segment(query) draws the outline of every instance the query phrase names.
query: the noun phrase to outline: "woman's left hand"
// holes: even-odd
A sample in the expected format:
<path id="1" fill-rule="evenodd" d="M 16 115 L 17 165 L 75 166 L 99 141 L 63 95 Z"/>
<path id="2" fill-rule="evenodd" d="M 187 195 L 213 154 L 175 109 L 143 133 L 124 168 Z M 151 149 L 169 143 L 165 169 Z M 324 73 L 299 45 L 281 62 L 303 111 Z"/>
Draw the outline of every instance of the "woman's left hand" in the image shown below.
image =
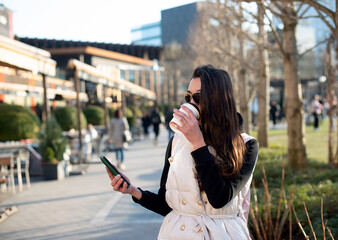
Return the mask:
<path id="1" fill-rule="evenodd" d="M 198 120 L 195 117 L 192 111 L 188 108 L 182 105 L 183 106 L 181 106 L 184 111 L 188 113 L 188 115 L 174 108 L 174 112 L 173 116 L 179 120 L 181 122 L 182 126 L 178 126 L 180 125 L 174 123 L 176 128 L 181 132 L 184 134 L 188 141 L 192 144 L 193 148 L 193 150 L 195 150 L 206 145 L 205 141 L 204 140 L 203 135 L 200 129 Z"/>

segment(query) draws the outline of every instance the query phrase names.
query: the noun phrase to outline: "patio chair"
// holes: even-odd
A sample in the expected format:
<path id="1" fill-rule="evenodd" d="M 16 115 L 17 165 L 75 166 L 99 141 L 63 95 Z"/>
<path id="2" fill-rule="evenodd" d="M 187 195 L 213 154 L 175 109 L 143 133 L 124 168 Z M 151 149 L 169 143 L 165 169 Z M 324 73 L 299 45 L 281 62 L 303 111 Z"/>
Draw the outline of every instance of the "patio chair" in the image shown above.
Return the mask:
<path id="1" fill-rule="evenodd" d="M 0 154 L 0 179 L 1 191 L 7 191 L 7 184 L 11 189 L 12 193 L 15 193 L 15 189 L 14 172 L 14 164 L 13 160 L 14 158 L 13 154 L 9 153 L 4 153 L 6 154 Z"/>
<path id="2" fill-rule="evenodd" d="M 24 174 L 26 182 L 27 188 L 31 188 L 30 184 L 29 165 L 29 159 L 30 155 L 28 150 L 24 149 L 20 149 L 18 153 L 14 159 L 14 174 L 16 174 L 18 179 L 19 190 L 20 192 L 23 191 L 23 183 L 22 178 L 23 174 Z"/>

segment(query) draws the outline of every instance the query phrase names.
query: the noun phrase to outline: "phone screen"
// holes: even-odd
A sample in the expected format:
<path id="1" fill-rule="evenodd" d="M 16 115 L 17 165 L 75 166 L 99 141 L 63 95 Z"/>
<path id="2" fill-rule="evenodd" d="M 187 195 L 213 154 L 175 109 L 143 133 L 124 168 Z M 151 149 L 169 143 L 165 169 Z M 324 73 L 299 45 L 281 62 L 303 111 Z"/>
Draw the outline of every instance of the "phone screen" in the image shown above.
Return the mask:
<path id="1" fill-rule="evenodd" d="M 122 179 L 123 179 L 123 181 L 127 183 L 127 187 L 131 186 L 130 185 L 130 184 L 123 176 L 113 164 L 111 164 L 111 163 L 105 156 L 101 156 L 100 159 L 107 167 L 114 176 L 118 175 L 119 174 L 120 174 Z"/>

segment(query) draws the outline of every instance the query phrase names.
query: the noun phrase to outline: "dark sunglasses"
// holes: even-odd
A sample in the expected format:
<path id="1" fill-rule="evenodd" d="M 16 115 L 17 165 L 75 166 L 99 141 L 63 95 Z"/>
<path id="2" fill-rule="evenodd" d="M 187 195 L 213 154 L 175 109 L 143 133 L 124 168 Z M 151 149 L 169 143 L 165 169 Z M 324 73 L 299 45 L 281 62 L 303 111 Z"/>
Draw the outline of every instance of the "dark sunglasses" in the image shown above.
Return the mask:
<path id="1" fill-rule="evenodd" d="M 185 95 L 185 100 L 186 102 L 190 102 L 192 97 L 192 99 L 193 99 L 196 104 L 199 104 L 200 96 L 200 92 L 195 92 L 197 93 L 192 94 L 188 92 L 186 92 Z"/>

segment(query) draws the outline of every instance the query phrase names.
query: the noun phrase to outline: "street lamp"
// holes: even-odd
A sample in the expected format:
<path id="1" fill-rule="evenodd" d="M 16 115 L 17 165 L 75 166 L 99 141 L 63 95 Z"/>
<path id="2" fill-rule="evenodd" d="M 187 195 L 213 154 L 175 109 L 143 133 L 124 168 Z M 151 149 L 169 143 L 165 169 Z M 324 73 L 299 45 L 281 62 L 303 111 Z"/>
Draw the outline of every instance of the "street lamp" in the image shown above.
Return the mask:
<path id="1" fill-rule="evenodd" d="M 321 92 L 321 96 L 324 97 L 324 83 L 325 83 L 327 79 L 326 76 L 323 75 L 319 77 L 320 86 Z"/>
<path id="2" fill-rule="evenodd" d="M 319 82 L 322 83 L 326 82 L 326 78 L 327 80 L 326 76 L 323 76 L 323 75 L 319 77 Z"/>

